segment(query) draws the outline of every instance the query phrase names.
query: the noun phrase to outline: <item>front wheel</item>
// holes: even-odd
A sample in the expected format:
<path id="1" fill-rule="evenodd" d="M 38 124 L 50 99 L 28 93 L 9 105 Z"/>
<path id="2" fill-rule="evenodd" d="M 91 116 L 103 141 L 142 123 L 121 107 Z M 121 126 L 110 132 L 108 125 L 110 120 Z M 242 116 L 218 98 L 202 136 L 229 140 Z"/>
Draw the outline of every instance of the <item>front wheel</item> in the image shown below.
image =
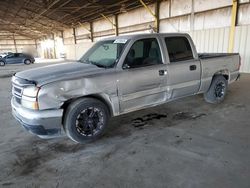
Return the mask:
<path id="1" fill-rule="evenodd" d="M 0 66 L 5 66 L 5 62 L 4 61 L 0 61 Z"/>
<path id="2" fill-rule="evenodd" d="M 93 141 L 102 136 L 104 133 L 106 129 L 108 123 L 109 117 L 109 112 L 105 104 L 104 104 L 98 100 L 90 98 L 84 98 L 76 101 L 69 105 L 67 109 L 65 114 L 64 129 L 68 137 L 70 138 L 74 141 L 78 143 L 85 143 L 89 141 Z"/>
<path id="3" fill-rule="evenodd" d="M 227 92 L 228 83 L 224 76 L 220 75 L 218 75 L 213 78 L 213 79 L 209 89 L 205 94 L 204 92 L 204 97 L 206 101 L 206 102 L 214 104 L 221 103 L 224 99 Z"/>
<path id="4" fill-rule="evenodd" d="M 31 64 L 31 60 L 27 59 L 24 61 L 24 64 L 29 65 Z"/>

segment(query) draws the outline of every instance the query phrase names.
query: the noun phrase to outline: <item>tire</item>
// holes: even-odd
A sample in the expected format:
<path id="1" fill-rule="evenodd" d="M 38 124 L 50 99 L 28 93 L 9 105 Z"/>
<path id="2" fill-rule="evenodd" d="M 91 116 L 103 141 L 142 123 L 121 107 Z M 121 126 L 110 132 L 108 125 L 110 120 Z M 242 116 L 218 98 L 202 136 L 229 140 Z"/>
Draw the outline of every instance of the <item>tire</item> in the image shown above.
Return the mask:
<path id="1" fill-rule="evenodd" d="M 63 125 L 67 136 L 72 140 L 78 143 L 85 143 L 93 141 L 99 138 L 105 133 L 110 116 L 109 111 L 105 104 L 104 104 L 98 100 L 91 98 L 85 98 L 75 101 L 69 105 L 66 111 Z"/>
<path id="2" fill-rule="evenodd" d="M 214 77 L 210 86 L 209 90 L 205 93 L 204 94 L 205 101 L 209 103 L 216 104 L 221 103 L 224 99 L 227 92 L 228 84 L 228 83 L 224 76 L 220 75 L 218 75 Z"/>
<path id="3" fill-rule="evenodd" d="M 4 61 L 0 61 L 0 66 L 5 66 L 5 62 Z"/>
<path id="4" fill-rule="evenodd" d="M 31 64 L 31 60 L 27 59 L 25 59 L 24 62 L 24 64 L 29 65 Z"/>

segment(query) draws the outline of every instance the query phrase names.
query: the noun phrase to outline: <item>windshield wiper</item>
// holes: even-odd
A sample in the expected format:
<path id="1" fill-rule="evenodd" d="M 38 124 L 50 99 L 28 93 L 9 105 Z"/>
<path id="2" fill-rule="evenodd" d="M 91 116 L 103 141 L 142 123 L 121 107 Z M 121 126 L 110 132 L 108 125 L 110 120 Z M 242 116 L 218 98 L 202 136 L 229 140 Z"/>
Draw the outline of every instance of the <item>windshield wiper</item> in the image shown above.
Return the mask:
<path id="1" fill-rule="evenodd" d="M 96 65 L 98 67 L 105 68 L 109 68 L 106 66 L 95 62 L 91 62 L 91 64 Z"/>
<path id="2" fill-rule="evenodd" d="M 81 60 L 77 60 L 77 62 L 90 64 L 90 62 L 89 61 L 80 59 Z"/>
<path id="3" fill-rule="evenodd" d="M 78 62 L 89 64 L 95 65 L 95 66 L 103 68 L 107 68 L 109 67 L 102 64 L 100 64 L 96 62 L 85 59 L 86 60 L 78 60 Z"/>

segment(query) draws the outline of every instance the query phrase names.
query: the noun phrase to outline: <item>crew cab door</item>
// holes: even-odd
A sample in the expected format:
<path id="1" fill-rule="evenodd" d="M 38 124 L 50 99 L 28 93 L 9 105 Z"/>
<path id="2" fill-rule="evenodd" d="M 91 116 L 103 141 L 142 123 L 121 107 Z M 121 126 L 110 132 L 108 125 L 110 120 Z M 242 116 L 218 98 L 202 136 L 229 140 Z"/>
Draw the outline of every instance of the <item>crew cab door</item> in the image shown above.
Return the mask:
<path id="1" fill-rule="evenodd" d="M 191 40 L 184 36 L 166 37 L 164 38 L 167 49 L 170 64 L 168 64 L 168 82 L 169 90 L 168 88 L 169 93 L 168 93 L 171 98 L 172 99 L 190 95 L 197 93 L 199 91 L 200 85 L 201 67 L 199 58 L 195 58 L 195 50 L 193 46 L 193 50 L 190 44 Z"/>
<path id="2" fill-rule="evenodd" d="M 118 89 L 118 94 L 120 105 L 120 109 L 121 113 L 136 110 L 144 107 L 150 105 L 154 104 L 161 103 L 166 100 L 166 94 L 164 86 L 167 82 L 166 81 L 166 64 L 163 64 L 162 60 L 162 56 L 158 40 L 157 38 L 146 38 L 135 41 L 131 47 L 123 63 L 123 70 L 119 76 Z"/>

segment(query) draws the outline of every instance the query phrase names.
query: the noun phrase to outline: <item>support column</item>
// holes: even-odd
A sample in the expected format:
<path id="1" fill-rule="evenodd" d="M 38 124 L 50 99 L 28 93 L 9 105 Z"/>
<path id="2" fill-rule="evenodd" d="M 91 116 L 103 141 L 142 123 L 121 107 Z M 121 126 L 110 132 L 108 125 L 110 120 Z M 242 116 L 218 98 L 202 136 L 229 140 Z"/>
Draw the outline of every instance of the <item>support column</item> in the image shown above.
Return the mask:
<path id="1" fill-rule="evenodd" d="M 90 25 L 89 29 L 84 25 L 80 22 L 78 22 L 81 27 L 82 27 L 90 33 L 90 39 L 92 43 L 93 41 L 93 26 L 92 22 L 89 22 L 89 27 Z"/>
<path id="2" fill-rule="evenodd" d="M 61 32 L 62 42 L 64 46 L 64 35 L 62 30 Z"/>
<path id="3" fill-rule="evenodd" d="M 238 0 L 232 0 L 233 5 L 232 3 L 231 21 L 230 34 L 229 43 L 228 52 L 231 53 L 233 52 L 234 45 L 235 31 L 235 26 L 237 25 L 237 21 L 238 7 Z"/>
<path id="4" fill-rule="evenodd" d="M 113 27 L 114 25 L 115 29 L 115 35 L 118 36 L 118 27 L 116 23 L 116 21 L 115 22 L 114 24 L 112 20 L 111 20 L 103 14 L 100 14 L 103 18 L 112 24 Z M 115 15 L 115 17 L 115 21 L 117 18 Z"/>
<path id="5" fill-rule="evenodd" d="M 159 23 L 159 18 L 155 15 L 157 14 L 154 14 L 150 8 L 145 4 L 143 0 L 139 0 L 140 2 L 149 13 L 154 17 L 155 23 L 154 25 L 156 33 L 159 29 L 158 27 L 159 25 L 158 21 Z"/>
<path id="6" fill-rule="evenodd" d="M 118 15 L 116 13 L 115 18 L 115 25 L 114 23 L 115 27 L 115 35 L 118 36 L 119 35 L 118 24 Z"/>
<path id="7" fill-rule="evenodd" d="M 54 51 L 53 55 L 54 53 L 54 57 L 56 60 L 56 51 L 55 38 L 55 34 L 53 32 L 53 53 Z"/>
<path id="8" fill-rule="evenodd" d="M 159 19 L 160 9 L 160 1 L 158 0 L 156 1 L 155 10 L 155 15 L 156 19 L 155 17 L 156 21 L 155 20 L 156 23 L 156 32 L 159 33 L 160 29 L 160 23 Z"/>
<path id="9" fill-rule="evenodd" d="M 78 43 L 77 42 L 76 39 L 76 35 L 75 28 L 73 28 L 73 32 L 74 44 Z"/>
<path id="10" fill-rule="evenodd" d="M 36 50 L 38 50 L 37 39 L 35 39 L 35 42 Z"/>
<path id="11" fill-rule="evenodd" d="M 13 38 L 15 50 L 16 54 L 17 53 L 17 49 L 15 37 L 15 34 L 13 34 Z"/>
<path id="12" fill-rule="evenodd" d="M 93 23 L 92 22 L 88 23 L 90 24 L 90 38 L 91 42 L 94 42 L 93 31 Z"/>

